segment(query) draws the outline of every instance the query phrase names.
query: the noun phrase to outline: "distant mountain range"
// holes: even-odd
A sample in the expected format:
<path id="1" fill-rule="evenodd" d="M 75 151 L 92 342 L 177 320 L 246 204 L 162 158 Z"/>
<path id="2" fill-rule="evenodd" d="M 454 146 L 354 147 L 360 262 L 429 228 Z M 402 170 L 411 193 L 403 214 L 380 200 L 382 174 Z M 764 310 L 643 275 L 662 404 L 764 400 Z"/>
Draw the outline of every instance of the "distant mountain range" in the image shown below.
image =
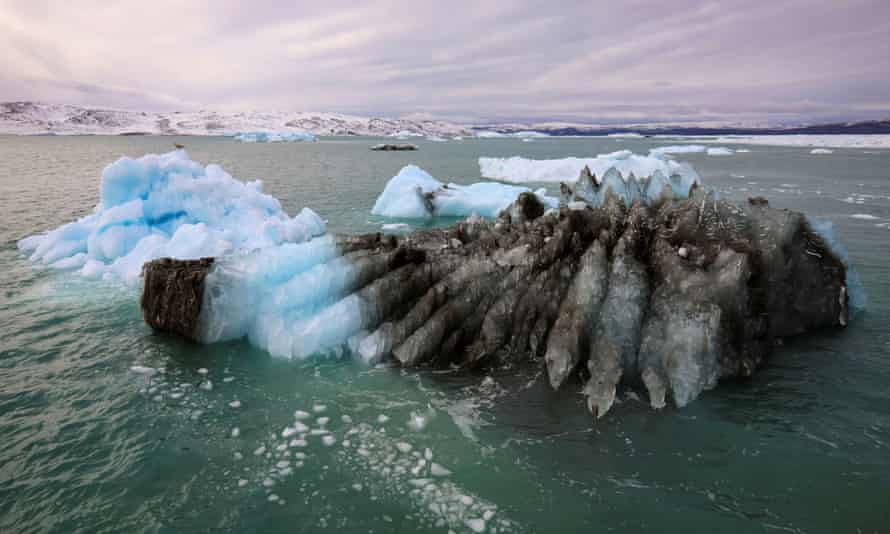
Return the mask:
<path id="1" fill-rule="evenodd" d="M 228 112 L 206 111 L 178 112 L 141 112 L 33 102 L 0 102 L 0 134 L 89 134 L 112 135 L 230 135 L 238 132 L 259 131 L 271 132 L 304 131 L 319 135 L 408 136 L 450 137 L 475 135 L 482 131 L 510 134 L 533 131 L 556 136 L 657 135 L 709 136 L 718 135 L 835 134 L 890 134 L 890 120 L 880 120 L 785 127 L 767 126 L 695 125 L 628 125 L 622 126 L 549 123 L 529 124 L 494 123 L 483 125 L 464 125 L 444 121 L 362 117 L 331 113 L 293 112 Z"/>
<path id="2" fill-rule="evenodd" d="M 239 132 L 260 131 L 271 132 L 303 131 L 319 135 L 347 135 L 392 136 L 400 135 L 453 136 L 472 135 L 472 130 L 464 126 L 441 121 L 371 118 L 329 113 L 297 112 L 224 112 L 206 111 L 184 112 L 147 112 L 101 109 L 77 106 L 26 102 L 0 102 L 0 133 L 15 134 L 100 134 L 125 135 L 227 135 Z"/>

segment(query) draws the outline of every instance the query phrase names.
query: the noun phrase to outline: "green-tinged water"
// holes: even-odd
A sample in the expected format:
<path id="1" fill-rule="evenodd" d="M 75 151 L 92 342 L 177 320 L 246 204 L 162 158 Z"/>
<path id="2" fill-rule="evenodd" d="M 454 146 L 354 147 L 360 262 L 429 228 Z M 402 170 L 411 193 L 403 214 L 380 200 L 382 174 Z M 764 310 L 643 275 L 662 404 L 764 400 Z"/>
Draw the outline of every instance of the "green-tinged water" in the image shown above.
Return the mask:
<path id="1" fill-rule="evenodd" d="M 890 508 L 890 227 L 890 152 L 839 148 L 829 155 L 810 155 L 808 149 L 759 147 L 732 156 L 680 155 L 727 198 L 766 195 L 774 206 L 791 208 L 834 223 L 835 237 L 847 247 L 868 298 L 868 308 L 846 329 L 787 340 L 752 380 L 722 384 L 684 409 L 656 412 L 629 397 L 598 422 L 586 413 L 578 385 L 554 394 L 537 371 L 470 376 L 450 371 L 419 372 L 367 367 L 348 358 L 299 361 L 275 359 L 242 341 L 201 347 L 153 332 L 141 321 L 137 288 L 34 269 L 15 247 L 18 239 L 84 216 L 97 204 L 100 170 L 119 156 L 168 151 L 174 141 L 184 143 L 193 160 L 219 164 L 240 180 L 260 179 L 291 215 L 307 205 L 327 219 L 332 232 L 378 231 L 385 220 L 368 215 L 376 196 L 403 165 L 414 162 L 442 181 L 479 182 L 478 156 L 522 156 L 540 158 L 593 155 L 625 148 L 640 152 L 674 141 L 646 139 L 471 140 L 442 143 L 420 141 L 419 152 L 369 152 L 370 139 L 325 139 L 317 143 L 243 144 L 222 138 L 102 137 L 0 137 L 0 532 L 457 532 L 483 529 L 487 532 L 888 532 Z M 309 413 L 302 423 L 317 431 L 302 442 L 290 433 L 298 409 Z M 162 369 L 154 377 L 131 371 L 133 365 Z"/>

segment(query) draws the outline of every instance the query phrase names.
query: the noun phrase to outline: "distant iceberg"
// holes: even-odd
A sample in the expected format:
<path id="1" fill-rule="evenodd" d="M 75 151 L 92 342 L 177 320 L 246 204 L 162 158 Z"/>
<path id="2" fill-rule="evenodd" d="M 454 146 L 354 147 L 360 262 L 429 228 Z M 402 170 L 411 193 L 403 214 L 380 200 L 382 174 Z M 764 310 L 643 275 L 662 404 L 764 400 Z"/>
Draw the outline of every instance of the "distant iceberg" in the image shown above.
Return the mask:
<path id="1" fill-rule="evenodd" d="M 139 277 L 144 262 L 161 257 L 188 259 L 220 256 L 239 251 L 263 249 L 287 243 L 303 242 L 326 233 L 325 221 L 307 207 L 293 218 L 285 213 L 278 200 L 262 192 L 262 183 L 258 181 L 246 183 L 236 180 L 217 165 L 204 166 L 191 160 L 183 149 L 160 155 L 151 154 L 135 159 L 124 157 L 104 168 L 101 180 L 100 202 L 91 214 L 46 233 L 22 239 L 17 245 L 33 262 L 54 268 L 76 269 L 83 275 L 131 280 Z"/>
<path id="2" fill-rule="evenodd" d="M 674 154 L 699 153 L 705 153 L 710 156 L 721 156 L 732 155 L 734 151 L 725 147 L 708 147 L 700 145 L 674 145 L 670 146 L 658 147 L 650 150 L 650 155 L 659 156 Z"/>
<path id="3" fill-rule="evenodd" d="M 537 131 L 521 131 L 506 133 L 488 130 L 480 130 L 475 133 L 475 137 L 484 139 L 487 138 L 518 138 L 522 139 L 539 138 L 551 137 L 550 134 Z"/>
<path id="4" fill-rule="evenodd" d="M 614 168 L 626 179 L 632 175 L 638 179 L 653 176 L 657 171 L 666 178 L 676 174 L 690 184 L 700 182 L 700 177 L 690 164 L 673 160 L 661 155 L 637 155 L 627 149 L 590 158 L 581 158 L 573 157 L 560 159 L 536 160 L 516 156 L 508 158 L 479 158 L 479 167 L 483 177 L 514 183 L 541 182 L 559 182 L 572 183 L 576 182 L 582 170 L 586 167 L 599 178 L 603 177 L 609 169 Z"/>
<path id="5" fill-rule="evenodd" d="M 317 137 L 311 133 L 305 132 L 240 132 L 234 135 L 234 139 L 241 142 L 250 143 L 283 142 L 312 142 L 317 141 Z"/>
<path id="6" fill-rule="evenodd" d="M 810 154 L 819 155 L 833 154 L 833 150 L 822 148 L 816 148 L 812 150 L 811 149 Z"/>
<path id="7" fill-rule="evenodd" d="M 371 213 L 380 216 L 406 218 L 426 218 L 434 216 L 444 216 L 463 217 L 475 214 L 486 217 L 495 217 L 518 198 L 522 192 L 531 192 L 530 188 L 490 182 L 475 183 L 470 185 L 444 184 L 434 178 L 424 170 L 414 165 L 409 165 L 402 168 L 398 174 L 389 180 L 383 191 L 376 201 Z M 547 196 L 544 188 L 534 192 L 543 203 L 550 207 L 555 207 L 559 204 L 556 198 Z"/>

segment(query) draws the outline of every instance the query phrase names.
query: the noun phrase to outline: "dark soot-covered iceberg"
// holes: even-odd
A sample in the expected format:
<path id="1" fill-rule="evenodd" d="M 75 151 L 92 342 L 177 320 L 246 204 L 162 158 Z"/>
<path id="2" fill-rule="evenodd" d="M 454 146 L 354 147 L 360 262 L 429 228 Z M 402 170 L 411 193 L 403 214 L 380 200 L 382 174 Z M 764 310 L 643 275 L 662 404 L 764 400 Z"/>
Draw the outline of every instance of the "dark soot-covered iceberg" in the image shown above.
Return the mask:
<path id="1" fill-rule="evenodd" d="M 591 411 L 600 417 L 611 408 L 619 385 L 644 388 L 653 407 L 662 408 L 669 400 L 682 407 L 722 379 L 752 374 L 778 338 L 845 325 L 849 316 L 846 266 L 800 213 L 770 208 L 765 199 L 752 199 L 742 206 L 721 200 L 695 186 L 681 198 L 671 193 L 671 180 L 656 184 L 665 192 L 651 191 L 653 180 L 639 182 L 640 191 L 622 190 L 623 180 L 599 181 L 585 169 L 576 187 L 563 186 L 562 208 L 548 210 L 534 193 L 524 193 L 495 220 L 472 217 L 449 228 L 421 230 L 407 235 L 325 236 L 297 246 L 311 248 L 312 265 L 294 267 L 301 255 L 275 256 L 243 257 L 186 261 L 162 259 L 145 264 L 142 304 L 145 319 L 152 327 L 204 342 L 244 337 L 276 354 L 297 357 L 345 346 L 368 362 L 387 361 L 405 367 L 458 365 L 470 368 L 510 365 L 544 365 L 552 388 L 582 387 Z"/>

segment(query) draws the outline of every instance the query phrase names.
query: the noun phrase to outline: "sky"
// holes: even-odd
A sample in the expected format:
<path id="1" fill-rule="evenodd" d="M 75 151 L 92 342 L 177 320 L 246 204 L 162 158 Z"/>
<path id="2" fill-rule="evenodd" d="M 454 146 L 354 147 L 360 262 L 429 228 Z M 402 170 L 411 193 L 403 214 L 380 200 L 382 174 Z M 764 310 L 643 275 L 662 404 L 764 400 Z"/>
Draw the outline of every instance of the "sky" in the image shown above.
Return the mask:
<path id="1" fill-rule="evenodd" d="M 528 2 L 512 0 L 364 1 L 314 0 L 181 2 L 166 0 L 0 0 L 0 101 L 26 100 L 155 111 L 210 109 L 217 110 L 320 111 L 476 122 L 514 122 L 791 124 L 890 117 L 890 0 L 601 1 L 597 0 Z"/>

